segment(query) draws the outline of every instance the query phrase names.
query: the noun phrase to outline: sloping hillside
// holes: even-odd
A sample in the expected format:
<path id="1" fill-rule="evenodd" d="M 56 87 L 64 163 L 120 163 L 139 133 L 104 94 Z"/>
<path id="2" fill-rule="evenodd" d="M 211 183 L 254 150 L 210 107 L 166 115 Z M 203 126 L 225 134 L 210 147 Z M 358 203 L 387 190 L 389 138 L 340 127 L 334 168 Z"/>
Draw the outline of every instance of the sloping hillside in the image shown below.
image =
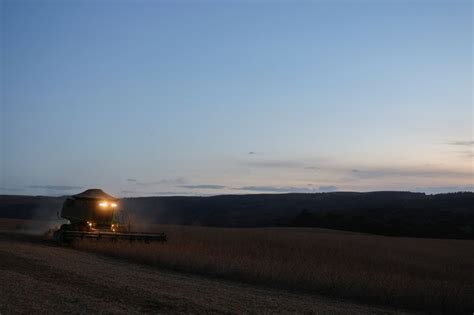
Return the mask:
<path id="1" fill-rule="evenodd" d="M 214 226 L 239 227 L 297 226 L 321 227 L 379 234 L 424 237 L 457 238 L 474 238 L 474 193 L 470 192 L 432 195 L 426 195 L 422 193 L 400 192 L 372 192 L 366 193 L 344 192 L 334 193 L 234 195 L 225 195 L 209 197 L 152 197 L 126 198 L 122 200 L 123 207 L 129 211 L 131 219 L 137 222 Z M 0 196 L 0 217 L 9 218 L 34 219 L 47 220 L 56 217 L 64 198 L 58 197 Z"/>

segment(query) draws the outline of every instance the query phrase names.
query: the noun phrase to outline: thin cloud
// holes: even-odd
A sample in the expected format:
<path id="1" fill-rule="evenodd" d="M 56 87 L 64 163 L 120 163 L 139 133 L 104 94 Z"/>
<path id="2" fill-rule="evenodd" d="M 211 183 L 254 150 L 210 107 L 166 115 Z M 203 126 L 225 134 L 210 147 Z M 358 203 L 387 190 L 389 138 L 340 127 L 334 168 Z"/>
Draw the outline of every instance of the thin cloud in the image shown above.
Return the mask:
<path id="1" fill-rule="evenodd" d="M 66 191 L 73 190 L 82 189 L 85 187 L 83 186 L 77 186 L 59 185 L 29 185 L 28 188 L 39 189 L 53 190 L 60 191 Z"/>
<path id="2" fill-rule="evenodd" d="M 471 149 L 471 151 L 464 151 L 463 154 L 465 157 L 470 158 L 474 158 L 474 153 Z"/>
<path id="3" fill-rule="evenodd" d="M 305 167 L 305 169 L 312 170 L 318 170 L 319 168 L 320 167 L 312 166 L 309 166 Z"/>
<path id="4" fill-rule="evenodd" d="M 338 191 L 338 187 L 331 185 L 327 185 L 329 186 L 320 186 L 318 190 L 320 192 L 333 192 Z"/>
<path id="5" fill-rule="evenodd" d="M 26 189 L 18 188 L 12 188 L 4 187 L 0 187 L 0 191 L 23 191 Z"/>
<path id="6" fill-rule="evenodd" d="M 201 184 L 198 184 L 196 185 L 179 185 L 178 187 L 190 189 L 223 189 L 227 187 L 223 185 Z"/>
<path id="7" fill-rule="evenodd" d="M 448 170 L 428 169 L 403 169 L 401 168 L 397 169 L 385 168 L 383 169 L 354 169 L 350 170 L 353 176 L 363 179 L 373 178 L 388 177 L 441 177 L 445 176 L 466 177 L 471 177 L 473 174 L 468 173 L 452 171 Z"/>
<path id="8" fill-rule="evenodd" d="M 451 142 L 448 142 L 449 145 L 462 146 L 474 146 L 474 141 L 455 141 Z"/>
<path id="9" fill-rule="evenodd" d="M 248 191 L 259 192 L 267 192 L 280 193 L 299 192 L 303 192 L 307 193 L 310 192 L 314 192 L 314 189 L 310 188 L 302 187 L 293 187 L 287 186 L 283 187 L 275 186 L 243 186 L 245 187 L 233 188 L 236 190 Z"/>
<path id="10" fill-rule="evenodd" d="M 154 192 L 146 193 L 147 195 L 154 196 L 192 196 L 197 195 L 197 194 L 186 192 L 167 191 L 166 191 L 163 191 L 159 192 Z"/>
<path id="11" fill-rule="evenodd" d="M 471 148 L 466 150 L 459 150 L 458 153 L 460 158 L 466 159 L 470 159 L 474 158 L 474 147 Z"/>
<path id="12" fill-rule="evenodd" d="M 241 165 L 242 164 L 249 167 L 266 168 L 303 168 L 307 166 L 304 163 L 296 161 L 288 160 L 267 160 L 263 161 L 249 161 L 241 162 Z"/>
<path id="13" fill-rule="evenodd" d="M 184 178 L 180 177 L 181 178 L 169 179 L 163 179 L 158 181 L 152 182 L 141 182 L 137 181 L 136 184 L 140 186 L 149 186 L 168 185 L 182 185 L 186 184 L 186 180 Z"/>
<path id="14" fill-rule="evenodd" d="M 251 151 L 247 153 L 250 155 L 254 155 L 257 154 L 255 151 Z"/>
<path id="15" fill-rule="evenodd" d="M 131 178 L 127 178 L 126 181 L 129 182 L 137 182 L 137 179 Z"/>
<path id="16" fill-rule="evenodd" d="M 235 190 L 248 191 L 256 192 L 279 193 L 306 193 L 327 192 L 331 192 L 339 190 L 336 186 L 321 186 L 318 188 L 309 187 L 289 186 L 242 186 L 244 187 L 234 188 Z"/>
<path id="17" fill-rule="evenodd" d="M 137 191 L 129 190 L 122 190 L 121 192 L 125 194 L 134 194 L 139 193 Z"/>
<path id="18" fill-rule="evenodd" d="M 472 186 L 452 186 L 432 187 L 417 187 L 412 191 L 417 192 L 423 192 L 429 194 L 447 193 L 458 192 L 474 192 L 474 186 L 470 185 Z"/>
<path id="19" fill-rule="evenodd" d="M 474 141 L 470 140 L 472 141 L 454 141 L 446 143 L 447 144 L 452 146 L 456 146 L 460 148 L 463 148 L 463 150 L 458 151 L 460 158 L 466 159 L 470 159 L 474 158 Z"/>

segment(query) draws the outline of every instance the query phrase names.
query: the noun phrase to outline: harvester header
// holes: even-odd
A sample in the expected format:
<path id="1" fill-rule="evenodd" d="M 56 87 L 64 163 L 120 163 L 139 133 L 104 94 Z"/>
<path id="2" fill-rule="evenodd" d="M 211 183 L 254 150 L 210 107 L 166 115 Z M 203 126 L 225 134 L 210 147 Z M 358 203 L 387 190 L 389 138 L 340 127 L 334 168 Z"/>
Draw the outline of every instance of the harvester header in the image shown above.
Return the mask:
<path id="1" fill-rule="evenodd" d="M 67 242 L 76 239 L 90 238 L 95 239 L 130 240 L 130 241 L 139 240 L 147 242 L 152 241 L 166 241 L 166 235 L 163 233 L 149 233 L 131 232 L 130 223 L 126 224 L 123 221 L 123 210 L 120 203 L 120 199 L 112 196 L 99 189 L 89 189 L 81 193 L 68 197 L 64 203 L 61 212 L 61 217 L 68 220 L 70 224 L 63 224 L 59 230 L 55 231 L 53 236 L 56 241 L 61 242 Z"/>

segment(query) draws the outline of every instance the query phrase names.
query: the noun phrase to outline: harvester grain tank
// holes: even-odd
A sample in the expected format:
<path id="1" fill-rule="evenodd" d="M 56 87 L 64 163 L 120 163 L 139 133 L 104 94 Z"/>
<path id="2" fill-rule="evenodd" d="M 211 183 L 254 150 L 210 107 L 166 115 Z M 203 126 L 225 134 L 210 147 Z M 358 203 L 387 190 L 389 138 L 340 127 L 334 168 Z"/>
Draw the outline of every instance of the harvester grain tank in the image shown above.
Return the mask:
<path id="1" fill-rule="evenodd" d="M 53 237 L 57 242 L 68 242 L 74 239 L 102 239 L 140 241 L 148 242 L 153 241 L 166 241 L 166 235 L 163 233 L 143 233 L 130 231 L 130 224 L 123 223 L 123 212 L 119 199 L 106 193 L 100 189 L 89 189 L 85 191 L 67 198 L 64 203 L 61 212 L 61 217 L 68 220 L 70 224 L 63 224 L 60 229 L 54 232 Z"/>

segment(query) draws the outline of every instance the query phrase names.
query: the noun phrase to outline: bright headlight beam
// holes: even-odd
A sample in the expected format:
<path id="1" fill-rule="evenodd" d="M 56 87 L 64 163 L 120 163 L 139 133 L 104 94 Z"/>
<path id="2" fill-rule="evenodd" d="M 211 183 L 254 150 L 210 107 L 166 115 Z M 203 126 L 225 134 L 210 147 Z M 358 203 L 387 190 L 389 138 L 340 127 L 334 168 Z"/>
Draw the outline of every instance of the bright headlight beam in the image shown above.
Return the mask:
<path id="1" fill-rule="evenodd" d="M 117 204 L 115 203 L 111 203 L 110 206 L 114 208 L 118 207 L 117 206 Z"/>
<path id="2" fill-rule="evenodd" d="M 108 207 L 108 203 L 106 202 L 100 202 L 99 205 L 101 207 Z"/>

